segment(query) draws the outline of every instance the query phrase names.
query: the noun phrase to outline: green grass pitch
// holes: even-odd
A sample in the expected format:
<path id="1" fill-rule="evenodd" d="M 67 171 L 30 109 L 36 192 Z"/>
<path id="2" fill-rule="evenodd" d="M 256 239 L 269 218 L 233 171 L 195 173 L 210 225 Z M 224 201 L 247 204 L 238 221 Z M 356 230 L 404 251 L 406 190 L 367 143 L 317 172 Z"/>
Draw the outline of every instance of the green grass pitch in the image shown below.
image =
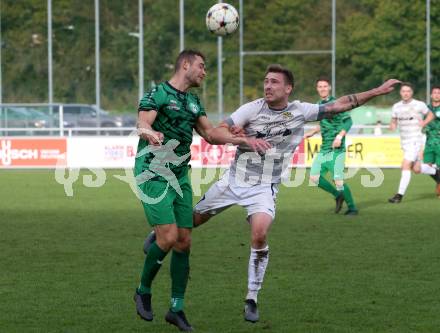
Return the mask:
<path id="1" fill-rule="evenodd" d="M 290 332 L 396 332 L 440 332 L 440 200 L 434 196 L 434 182 L 427 176 L 413 176 L 408 192 L 400 206 L 388 204 L 387 199 L 395 193 L 400 175 L 399 170 L 384 170 L 385 182 L 378 188 L 362 188 L 359 175 L 349 181 L 361 213 L 356 218 L 333 214 L 334 201 L 324 192 L 314 187 L 281 188 L 277 201 L 277 217 L 269 236 L 270 260 L 259 302 L 261 320 L 257 325 L 244 322 L 242 312 L 247 280 L 247 264 L 249 252 L 249 232 L 244 210 L 239 207 L 231 208 L 194 232 L 191 262 L 191 273 L 186 302 L 186 313 L 197 332 L 223 333 L 228 332 Z M 74 197 L 67 197 L 62 186 L 55 182 L 53 171 L 2 171 L 0 176 L 0 332 L 178 332 L 162 320 L 170 300 L 169 257 L 155 281 L 153 288 L 154 321 L 148 324 L 137 317 L 132 299 L 143 263 L 142 242 L 149 229 L 140 204 L 126 185 L 112 176 L 122 171 L 107 171 L 107 182 L 100 188 L 87 188 L 79 181 L 74 186 Z"/>

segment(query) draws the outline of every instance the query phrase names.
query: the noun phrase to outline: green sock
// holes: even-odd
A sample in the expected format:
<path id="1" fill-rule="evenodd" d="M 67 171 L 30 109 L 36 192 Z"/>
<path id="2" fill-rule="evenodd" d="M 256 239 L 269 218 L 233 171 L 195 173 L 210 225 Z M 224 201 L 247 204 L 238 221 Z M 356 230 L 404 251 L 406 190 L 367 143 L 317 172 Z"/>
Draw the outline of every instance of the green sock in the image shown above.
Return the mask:
<path id="1" fill-rule="evenodd" d="M 336 189 L 327 179 L 322 176 L 319 177 L 318 187 L 332 194 L 335 198 L 337 197 L 339 193 Z"/>
<path id="2" fill-rule="evenodd" d="M 183 309 L 184 297 L 185 292 L 188 281 L 189 275 L 189 252 L 178 252 L 173 249 L 171 260 L 170 270 L 172 282 L 172 286 L 171 311 L 177 312 Z"/>
<path id="3" fill-rule="evenodd" d="M 164 251 L 157 245 L 155 241 L 151 246 L 145 259 L 144 265 L 141 277 L 141 282 L 137 291 L 141 294 L 151 293 L 151 284 L 162 265 L 162 262 L 168 253 Z"/>
<path id="4" fill-rule="evenodd" d="M 356 208 L 353 197 L 350 190 L 348 185 L 346 184 L 344 184 L 344 192 L 343 190 L 344 196 L 344 200 L 346 201 L 347 205 L 350 210 L 356 210 Z"/>

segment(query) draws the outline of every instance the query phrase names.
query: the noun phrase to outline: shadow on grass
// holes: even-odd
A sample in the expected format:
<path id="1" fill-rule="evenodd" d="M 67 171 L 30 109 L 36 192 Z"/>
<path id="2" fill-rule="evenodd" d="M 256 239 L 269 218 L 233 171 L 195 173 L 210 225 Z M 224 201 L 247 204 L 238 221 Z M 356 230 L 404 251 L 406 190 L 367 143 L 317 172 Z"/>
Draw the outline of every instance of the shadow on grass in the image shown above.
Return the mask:
<path id="1" fill-rule="evenodd" d="M 382 199 L 377 199 L 366 201 L 361 201 L 359 205 L 359 208 L 362 209 L 367 209 L 369 208 L 383 205 L 384 203 L 388 203 L 388 199 L 384 198 L 380 198 Z"/>
<path id="2" fill-rule="evenodd" d="M 437 199 L 435 193 L 424 193 L 424 194 L 413 197 L 407 200 L 404 199 L 402 202 L 406 201 L 407 202 L 412 202 L 424 200 Z"/>

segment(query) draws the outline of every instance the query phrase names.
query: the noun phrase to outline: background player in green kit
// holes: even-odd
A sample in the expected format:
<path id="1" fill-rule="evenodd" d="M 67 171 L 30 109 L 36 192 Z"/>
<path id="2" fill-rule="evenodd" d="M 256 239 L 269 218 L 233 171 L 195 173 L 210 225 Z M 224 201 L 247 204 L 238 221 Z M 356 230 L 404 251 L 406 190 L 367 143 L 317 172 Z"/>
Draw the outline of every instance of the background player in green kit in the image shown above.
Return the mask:
<path id="1" fill-rule="evenodd" d="M 204 109 L 196 95 L 188 92 L 191 87 L 199 87 L 206 74 L 205 69 L 205 58 L 202 53 L 192 50 L 184 50 L 179 55 L 176 61 L 174 74 L 170 80 L 162 83 L 144 95 L 139 104 L 138 125 L 138 133 L 140 137 L 135 163 L 135 178 L 147 220 L 154 229 L 156 240 L 151 245 L 146 256 L 139 286 L 136 290 L 134 298 L 138 315 L 143 319 L 149 321 L 153 320 L 153 313 L 151 303 L 151 284 L 168 252 L 172 252 L 170 268 L 172 284 L 171 306 L 165 318 L 166 321 L 176 326 L 182 331 L 193 331 L 192 327 L 188 322 L 183 311 L 184 296 L 189 276 L 189 255 L 193 222 L 192 190 L 188 176 L 188 163 L 190 159 L 190 148 L 194 129 L 207 141 L 212 144 L 246 144 L 254 150 L 266 149 L 270 146 L 263 139 L 247 138 L 227 132 L 221 138 L 217 135 L 214 141 L 210 135 L 213 127 L 207 118 Z"/>
<path id="2" fill-rule="evenodd" d="M 437 182 L 436 189 L 436 195 L 440 198 L 440 128 L 440 85 L 434 85 L 431 90 L 431 104 L 428 104 L 428 107 L 432 112 L 435 118 L 427 124 L 425 128 L 426 140 L 423 157 L 423 162 L 421 165 L 419 172 L 423 173 L 424 164 L 428 164 L 430 166 L 435 166 L 437 170 L 435 175 L 430 175 Z"/>
<path id="3" fill-rule="evenodd" d="M 344 215 L 357 215 L 358 211 L 356 207 L 350 190 L 347 184 L 343 182 L 345 162 L 345 136 L 353 124 L 349 113 L 344 112 L 338 114 L 331 118 L 322 119 L 317 127 L 305 134 L 305 138 L 310 137 L 317 133 L 321 132 L 322 138 L 322 144 L 318 153 L 314 158 L 310 172 L 310 178 L 312 182 L 316 183 L 319 187 L 333 195 L 336 201 L 336 205 L 335 212 L 337 213 L 341 210 L 344 200 L 346 201 L 348 208 Z M 316 82 L 316 88 L 320 98 L 319 104 L 324 104 L 336 100 L 330 94 L 331 90 L 331 86 L 328 78 L 319 78 Z M 329 171 L 332 175 L 336 187 L 324 177 Z"/>

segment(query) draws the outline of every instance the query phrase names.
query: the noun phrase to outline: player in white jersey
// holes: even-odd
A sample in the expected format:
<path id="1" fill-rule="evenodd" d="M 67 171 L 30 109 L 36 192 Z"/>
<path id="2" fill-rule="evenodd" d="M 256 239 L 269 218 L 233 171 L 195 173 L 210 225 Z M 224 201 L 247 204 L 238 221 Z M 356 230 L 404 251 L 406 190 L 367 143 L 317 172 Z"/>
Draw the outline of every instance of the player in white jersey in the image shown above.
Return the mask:
<path id="1" fill-rule="evenodd" d="M 393 197 L 389 199 L 389 203 L 400 203 L 408 187 L 411 177 L 411 170 L 417 173 L 422 173 L 436 175 L 436 170 L 434 167 L 421 163 L 424 143 L 424 136 L 421 130 L 435 117 L 424 102 L 417 100 L 413 98 L 413 89 L 410 83 L 402 83 L 400 90 L 400 95 L 402 100 L 392 106 L 392 119 L 390 125 L 390 130 L 395 130 L 398 125 L 400 133 L 401 147 L 403 151 L 403 159 L 401 167 L 402 171 L 398 191 Z"/>
<path id="2" fill-rule="evenodd" d="M 264 139 L 271 144 L 271 148 L 258 154 L 243 146 L 239 146 L 234 160 L 229 170 L 210 188 L 194 208 L 194 227 L 199 226 L 215 215 L 235 204 L 242 206 L 247 210 L 247 217 L 251 230 L 251 250 L 248 269 L 248 291 L 245 301 L 244 319 L 248 321 L 255 322 L 259 320 L 257 305 L 257 296 L 262 284 L 269 258 L 269 248 L 267 242 L 267 234 L 275 216 L 275 200 L 282 173 L 286 171 L 294 150 L 301 141 L 304 134 L 304 126 L 306 122 L 319 120 L 332 114 L 350 110 L 377 96 L 392 92 L 394 84 L 401 83 L 397 80 L 389 80 L 379 87 L 365 92 L 342 97 L 331 103 L 320 105 L 288 100 L 294 86 L 293 73 L 279 65 L 269 65 L 264 80 L 264 97 L 243 105 L 218 127 L 209 133 L 215 141 L 216 136 L 223 137 L 235 126 L 243 128 L 247 136 Z"/>

